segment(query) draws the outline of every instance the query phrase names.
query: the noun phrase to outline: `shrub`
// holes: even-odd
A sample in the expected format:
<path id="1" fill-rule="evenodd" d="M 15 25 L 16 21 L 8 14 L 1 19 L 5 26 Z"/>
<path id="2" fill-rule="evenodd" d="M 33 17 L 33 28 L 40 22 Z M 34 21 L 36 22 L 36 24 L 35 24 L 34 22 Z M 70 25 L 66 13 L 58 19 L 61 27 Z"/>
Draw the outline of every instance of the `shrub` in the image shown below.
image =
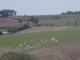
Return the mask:
<path id="1" fill-rule="evenodd" d="M 70 25 L 70 21 L 68 21 L 68 25 Z"/>
<path id="2" fill-rule="evenodd" d="M 58 16 L 53 16 L 53 19 L 62 19 Z"/>
<path id="3" fill-rule="evenodd" d="M 8 52 L 8 53 L 3 54 L 0 59 L 1 60 L 32 60 L 31 56 L 29 54 L 19 53 L 12 52 Z"/>
<path id="4" fill-rule="evenodd" d="M 23 25 L 24 29 L 29 28 L 29 26 L 25 24 Z"/>
<path id="5" fill-rule="evenodd" d="M 50 26 L 53 26 L 52 22 L 51 24 L 50 22 Z"/>
<path id="6" fill-rule="evenodd" d="M 0 35 L 4 35 L 3 34 L 0 30 Z"/>
<path id="7" fill-rule="evenodd" d="M 7 28 L 8 35 L 10 31 L 11 34 L 12 29 L 11 28 Z"/>

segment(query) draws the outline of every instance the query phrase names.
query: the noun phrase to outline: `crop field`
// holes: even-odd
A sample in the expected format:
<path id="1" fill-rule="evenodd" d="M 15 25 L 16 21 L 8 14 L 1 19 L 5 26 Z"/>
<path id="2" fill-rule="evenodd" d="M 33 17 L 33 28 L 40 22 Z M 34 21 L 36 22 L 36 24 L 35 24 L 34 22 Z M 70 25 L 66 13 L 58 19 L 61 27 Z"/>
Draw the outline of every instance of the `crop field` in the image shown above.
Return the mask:
<path id="1" fill-rule="evenodd" d="M 79 18 L 80 20 L 80 15 L 70 15 L 66 14 L 68 15 L 35 15 L 33 16 L 38 18 L 38 19 L 43 21 L 44 20 L 52 20 L 54 16 L 57 16 L 61 18 L 62 19 L 71 18 L 75 18 L 73 19 Z M 27 20 L 29 19 L 29 16 L 13 16 L 9 18 L 21 18 Z"/>
<path id="2" fill-rule="evenodd" d="M 58 16 L 62 19 L 53 19 L 51 18 L 55 15 L 44 15 L 45 16 L 33 16 L 39 18 L 39 23 L 37 24 L 41 24 L 46 25 L 44 24 L 49 25 L 50 25 L 51 22 L 53 25 L 67 25 L 68 23 L 68 21 L 70 21 L 70 25 L 74 25 L 74 22 L 76 21 L 78 26 L 79 24 L 80 26 L 80 21 L 80 15 L 56 15 L 57 16 Z M 29 18 L 27 15 L 27 17 L 21 16 L 12 16 L 14 17 L 6 18 L 0 18 L 1 23 L 0 21 L 0 27 L 10 27 L 15 26 L 13 27 L 18 26 L 22 26 L 23 24 L 27 24 L 27 20 L 26 22 L 24 21 L 22 21 L 24 22 L 20 24 L 19 22 L 18 24 L 18 21 L 14 19 L 10 19 L 13 18 L 20 18 L 24 20 L 25 19 L 26 20 L 30 19 Z M 30 23 L 30 27 L 32 25 L 31 21 Z M 79 20 L 74 20 L 76 19 L 79 19 Z"/>
<path id="3" fill-rule="evenodd" d="M 80 32 L 79 34 L 80 30 L 80 27 L 72 27 L 74 28 L 70 28 L 56 31 L 51 31 L 41 32 L 29 33 L 19 34 L 15 34 L 11 35 L 10 33 L 10 35 L 6 35 L 0 36 L 0 47 L 3 48 L 9 48 L 18 49 L 16 48 L 22 49 L 26 47 L 27 46 L 31 47 L 34 48 L 31 46 L 39 45 L 37 47 L 33 47 L 36 48 L 47 45 L 52 44 L 54 44 L 60 42 L 66 42 L 72 40 L 79 40 L 80 38 Z M 55 41 L 50 41 L 52 40 L 50 39 L 55 38 L 55 40 Z M 58 41 L 56 42 L 55 43 L 56 40 Z"/>
<path id="4" fill-rule="evenodd" d="M 74 25 L 75 20 L 72 18 L 68 18 L 66 19 L 62 19 L 50 20 L 45 20 L 41 21 L 41 19 L 38 24 L 46 25 L 44 24 L 49 25 L 50 25 L 51 22 L 53 25 L 67 25 L 68 23 L 68 21 L 70 21 L 70 25 Z M 24 25 L 22 24 L 27 24 L 27 22 L 21 22 L 23 23 L 19 23 L 7 24 L 0 24 L 0 27 L 18 27 Z M 76 21 L 77 23 L 77 25 L 80 25 L 80 20 Z M 30 23 L 30 27 L 32 25 L 31 21 Z"/>
<path id="5" fill-rule="evenodd" d="M 50 20 L 39 21 L 39 24 L 45 24 L 50 25 L 51 22 L 53 25 L 67 25 L 69 20 L 70 24 L 70 25 L 74 25 L 75 20 L 72 18 L 68 18 L 66 19 L 62 19 Z M 80 20 L 76 21 L 77 23 L 77 25 L 80 25 Z"/>
<path id="6" fill-rule="evenodd" d="M 18 23 L 18 21 L 10 18 L 0 18 L 0 24 L 7 24 Z"/>

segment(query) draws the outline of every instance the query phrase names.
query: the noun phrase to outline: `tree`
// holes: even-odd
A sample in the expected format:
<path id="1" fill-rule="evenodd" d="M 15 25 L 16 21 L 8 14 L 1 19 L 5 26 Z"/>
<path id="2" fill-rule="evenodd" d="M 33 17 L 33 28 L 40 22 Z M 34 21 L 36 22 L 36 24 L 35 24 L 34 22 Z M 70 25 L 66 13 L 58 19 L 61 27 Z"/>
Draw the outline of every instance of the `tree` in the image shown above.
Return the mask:
<path id="1" fill-rule="evenodd" d="M 7 9 L 8 10 L 5 9 L 3 10 L 1 10 L 0 13 L 1 17 L 6 17 L 11 16 L 15 16 L 17 12 L 15 10 L 11 10 Z"/>
<path id="2" fill-rule="evenodd" d="M 50 22 L 50 26 L 53 26 L 52 22 L 51 24 Z"/>
<path id="3" fill-rule="evenodd" d="M 12 29 L 11 28 L 7 28 L 8 35 L 10 32 L 11 34 Z"/>
<path id="4" fill-rule="evenodd" d="M 22 23 L 22 20 L 19 20 L 19 23 Z"/>
<path id="5" fill-rule="evenodd" d="M 28 27 L 29 26 L 29 22 L 27 22 Z"/>
<path id="6" fill-rule="evenodd" d="M 77 25 L 77 22 L 75 20 L 74 24 Z"/>
<path id="7" fill-rule="evenodd" d="M 3 34 L 0 30 L 0 35 L 4 35 Z"/>
<path id="8" fill-rule="evenodd" d="M 70 21 L 68 21 L 68 25 L 70 25 Z"/>
<path id="9" fill-rule="evenodd" d="M 29 26 L 25 24 L 23 25 L 24 29 L 29 28 Z"/>
<path id="10" fill-rule="evenodd" d="M 53 19 L 62 19 L 58 16 L 53 16 Z"/>
<path id="11" fill-rule="evenodd" d="M 31 16 L 29 19 L 30 22 L 32 22 L 32 26 L 35 18 L 36 17 Z"/>
<path id="12" fill-rule="evenodd" d="M 39 19 L 37 18 L 34 19 L 34 24 L 37 25 L 39 21 Z"/>
<path id="13" fill-rule="evenodd" d="M 20 24 L 21 27 L 22 20 L 18 20 L 18 21 Z"/>
<path id="14" fill-rule="evenodd" d="M 75 12 L 71 11 L 67 11 L 67 12 L 64 13 L 64 12 L 60 14 L 73 14 L 80 15 L 80 11 L 73 11 Z"/>
<path id="15" fill-rule="evenodd" d="M 29 21 L 27 21 L 27 25 L 29 26 Z"/>

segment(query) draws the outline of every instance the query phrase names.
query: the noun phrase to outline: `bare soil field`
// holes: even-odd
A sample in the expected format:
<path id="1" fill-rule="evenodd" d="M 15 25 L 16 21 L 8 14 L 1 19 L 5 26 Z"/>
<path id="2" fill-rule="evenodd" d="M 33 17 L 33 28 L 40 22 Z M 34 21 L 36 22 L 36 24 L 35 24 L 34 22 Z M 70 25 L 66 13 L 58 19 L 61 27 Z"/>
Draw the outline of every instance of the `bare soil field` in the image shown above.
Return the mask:
<path id="1" fill-rule="evenodd" d="M 26 52 L 24 53 L 29 53 L 32 57 L 34 60 L 80 60 L 80 40 L 78 40 L 74 41 L 66 42 L 62 43 L 58 43 L 44 47 L 43 47 L 36 49 Z M 20 50 L 12 49 L 0 48 L 0 57 L 3 53 L 10 52 L 22 52 Z"/>
<path id="2" fill-rule="evenodd" d="M 20 32 L 17 33 L 30 33 L 37 32 L 50 31 L 56 31 L 69 28 L 76 27 L 74 26 L 45 26 L 41 27 L 35 27 L 24 30 Z"/>
<path id="3" fill-rule="evenodd" d="M 38 60 L 80 60 L 80 40 L 76 40 L 78 41 L 72 41 L 65 43 L 57 43 L 57 44 L 46 47 L 40 48 L 29 52 L 31 55 L 32 53 L 32 57 L 33 55 L 35 59 Z"/>
<path id="4" fill-rule="evenodd" d="M 18 21 L 10 18 L 0 18 L 0 24 L 7 24 L 18 23 Z"/>

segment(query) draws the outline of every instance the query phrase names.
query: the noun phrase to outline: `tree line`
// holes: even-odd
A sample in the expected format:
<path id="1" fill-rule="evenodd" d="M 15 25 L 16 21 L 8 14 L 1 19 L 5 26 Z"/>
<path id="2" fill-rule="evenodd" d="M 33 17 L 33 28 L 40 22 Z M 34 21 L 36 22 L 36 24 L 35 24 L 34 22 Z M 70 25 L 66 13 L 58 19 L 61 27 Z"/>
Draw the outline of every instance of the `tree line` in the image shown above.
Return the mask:
<path id="1" fill-rule="evenodd" d="M 14 16 L 18 13 L 14 10 L 4 9 L 5 10 L 0 10 L 0 17 L 6 17 L 10 16 Z"/>
<path id="2" fill-rule="evenodd" d="M 64 12 L 60 14 L 75 14 L 80 15 L 80 11 L 73 11 L 75 12 L 71 11 L 66 11 L 68 12 Z"/>

